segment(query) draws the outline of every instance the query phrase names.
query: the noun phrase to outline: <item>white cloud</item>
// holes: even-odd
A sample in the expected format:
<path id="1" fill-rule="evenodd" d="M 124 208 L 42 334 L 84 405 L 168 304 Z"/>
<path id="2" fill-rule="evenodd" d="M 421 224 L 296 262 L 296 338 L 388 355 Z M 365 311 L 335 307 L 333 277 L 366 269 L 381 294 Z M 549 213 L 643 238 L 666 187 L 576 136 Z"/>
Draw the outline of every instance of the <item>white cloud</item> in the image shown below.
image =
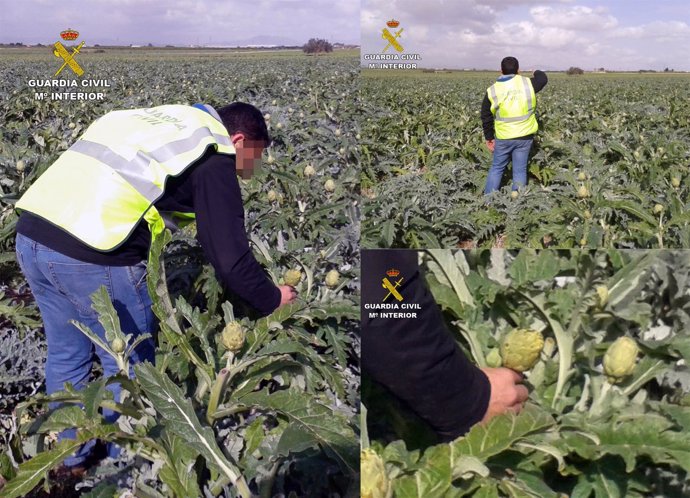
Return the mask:
<path id="1" fill-rule="evenodd" d="M 686 44 L 690 36 L 690 25 L 684 22 L 678 21 L 655 21 L 648 24 L 637 26 L 623 27 L 616 30 L 608 36 L 614 38 L 652 39 L 656 42 L 681 41 L 685 40 Z"/>
<path id="2" fill-rule="evenodd" d="M 598 31 L 612 29 L 619 23 L 615 18 L 608 14 L 608 10 L 602 7 L 594 8 L 584 6 L 562 7 L 538 6 L 530 9 L 530 13 L 536 25 L 551 28 L 559 28 L 580 31 Z"/>
<path id="3" fill-rule="evenodd" d="M 575 0 L 364 0 L 361 19 L 363 53 L 381 51 L 380 31 L 391 16 L 399 20 L 405 29 L 401 40 L 407 51 L 421 54 L 424 65 L 434 67 L 495 68 L 503 56 L 515 55 L 524 67 L 539 66 L 554 69 L 566 69 L 571 65 L 585 68 L 602 67 L 619 69 L 662 68 L 672 65 L 677 69 L 688 69 L 687 47 L 690 43 L 690 24 L 678 20 L 653 21 L 661 16 L 653 4 L 636 3 L 636 7 L 647 9 L 649 22 L 638 25 L 623 20 L 630 17 L 613 2 L 599 0 L 586 6 Z"/>
<path id="4" fill-rule="evenodd" d="M 54 8 L 55 3 L 48 0 L 23 0 L 19 2 L 3 2 L 3 29 L 0 35 L 0 42 L 49 43 L 63 29 L 71 27 L 79 31 L 87 43 L 158 44 L 224 44 L 243 43 L 249 40 L 276 38 L 289 43 L 303 44 L 308 38 L 317 37 L 349 43 L 358 43 L 360 36 L 359 16 L 360 0 L 257 0 L 250 2 L 211 0 L 89 0 L 86 4 L 81 0 L 61 0 L 59 9 Z"/>

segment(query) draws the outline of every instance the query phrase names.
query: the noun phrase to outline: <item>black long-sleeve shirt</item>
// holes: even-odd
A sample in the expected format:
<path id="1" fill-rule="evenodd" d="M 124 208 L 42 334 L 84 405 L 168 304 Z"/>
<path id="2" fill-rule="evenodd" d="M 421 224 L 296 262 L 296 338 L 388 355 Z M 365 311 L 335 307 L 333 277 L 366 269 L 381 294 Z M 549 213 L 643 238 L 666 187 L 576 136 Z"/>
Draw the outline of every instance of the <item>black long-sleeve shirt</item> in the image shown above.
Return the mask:
<path id="1" fill-rule="evenodd" d="M 280 291 L 272 282 L 252 254 L 247 238 L 244 222 L 244 212 L 240 188 L 237 178 L 234 156 L 219 154 L 210 149 L 205 155 L 179 176 L 168 179 L 163 196 L 154 205 L 160 211 L 194 212 L 196 216 L 197 236 L 205 255 L 214 268 L 219 279 L 228 289 L 246 301 L 257 311 L 263 315 L 267 315 L 277 308 L 280 302 Z M 151 237 L 146 221 L 142 220 L 123 244 L 112 252 L 102 252 L 91 248 L 51 223 L 23 210 L 17 225 L 17 232 L 72 258 L 90 263 L 111 266 L 128 266 L 136 264 L 147 258 Z"/>
<path id="2" fill-rule="evenodd" d="M 491 111 L 491 104 L 487 94 L 485 93 L 482 103 L 481 110 L 481 116 L 484 136 L 487 141 L 495 139 L 494 116 Z M 542 70 L 536 70 L 530 80 L 535 92 L 535 94 L 541 91 L 546 85 L 548 81 L 547 75 Z M 531 139 L 535 134 L 531 134 L 522 137 L 518 137 L 514 139 Z"/>
<path id="3" fill-rule="evenodd" d="M 418 267 L 418 252 L 411 250 L 362 250 L 362 285 L 361 360 L 363 372 L 385 387 L 431 426 L 443 440 L 449 441 L 467 432 L 470 427 L 482 419 L 488 407 L 490 395 L 490 384 L 485 374 L 465 357 L 446 328 L 441 311 L 426 286 Z M 390 291 L 382 286 L 384 277 L 393 285 L 402 278 L 403 280 L 397 290 L 404 301 L 399 301 L 393 296 L 385 297 Z M 383 318 L 381 313 L 416 313 L 416 318 Z M 383 304 L 398 304 L 399 309 L 377 309 L 372 307 Z M 386 272 L 391 269 L 399 270 L 399 276 L 389 277 Z M 420 309 L 402 309 L 403 305 L 418 305 Z"/>

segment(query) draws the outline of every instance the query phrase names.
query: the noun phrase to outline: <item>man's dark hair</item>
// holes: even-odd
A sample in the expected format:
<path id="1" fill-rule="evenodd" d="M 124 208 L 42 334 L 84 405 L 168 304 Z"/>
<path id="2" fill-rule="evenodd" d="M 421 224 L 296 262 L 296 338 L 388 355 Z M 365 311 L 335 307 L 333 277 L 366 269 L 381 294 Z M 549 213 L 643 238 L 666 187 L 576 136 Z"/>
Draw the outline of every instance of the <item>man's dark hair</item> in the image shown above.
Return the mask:
<path id="1" fill-rule="evenodd" d="M 248 140 L 260 140 L 264 142 L 265 146 L 269 145 L 271 141 L 267 128 L 265 120 L 260 110 L 250 104 L 239 102 L 235 102 L 226 106 L 222 107 L 217 111 L 230 136 L 236 133 L 243 133 Z"/>
<path id="2" fill-rule="evenodd" d="M 506 75 L 513 74 L 517 74 L 519 67 L 518 60 L 514 57 L 509 56 L 504 58 L 501 62 L 501 68 L 502 74 Z"/>

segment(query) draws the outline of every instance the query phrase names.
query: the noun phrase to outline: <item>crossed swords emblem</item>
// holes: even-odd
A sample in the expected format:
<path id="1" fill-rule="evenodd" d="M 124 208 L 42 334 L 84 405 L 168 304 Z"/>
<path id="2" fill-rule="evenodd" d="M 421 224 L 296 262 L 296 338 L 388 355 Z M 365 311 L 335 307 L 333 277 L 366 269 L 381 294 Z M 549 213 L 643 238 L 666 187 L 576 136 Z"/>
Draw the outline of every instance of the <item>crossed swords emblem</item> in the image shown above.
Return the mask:
<path id="1" fill-rule="evenodd" d="M 398 301 L 403 301 L 403 296 L 399 293 L 397 289 L 403 281 L 402 277 L 397 281 L 393 283 L 384 277 L 383 280 L 383 288 L 389 290 L 389 293 L 384 297 L 383 301 L 386 301 L 391 295 Z"/>
<path id="2" fill-rule="evenodd" d="M 387 28 L 383 28 L 382 33 L 382 38 L 388 41 L 388 43 L 383 50 L 385 53 L 391 46 L 399 52 L 403 52 L 403 48 L 398 41 L 397 38 L 399 38 L 403 31 L 403 28 L 401 28 L 396 32 L 394 34 L 390 32 Z"/>
<path id="3" fill-rule="evenodd" d="M 84 44 L 83 40 L 78 46 L 73 49 L 72 53 L 69 53 L 62 43 L 58 41 L 54 45 L 54 49 L 53 54 L 57 57 L 61 58 L 65 61 L 55 74 L 56 77 L 68 64 L 77 76 L 83 76 L 84 71 L 74 59 L 75 55 L 79 53 Z"/>

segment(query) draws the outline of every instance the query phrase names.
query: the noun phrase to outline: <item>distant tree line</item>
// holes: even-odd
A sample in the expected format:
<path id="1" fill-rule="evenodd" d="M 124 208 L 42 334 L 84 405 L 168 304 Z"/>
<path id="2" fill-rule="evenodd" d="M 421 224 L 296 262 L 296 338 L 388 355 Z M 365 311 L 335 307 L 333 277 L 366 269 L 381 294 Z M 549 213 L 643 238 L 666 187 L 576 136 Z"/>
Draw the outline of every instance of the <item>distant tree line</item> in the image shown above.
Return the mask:
<path id="1" fill-rule="evenodd" d="M 325 39 L 319 39 L 312 38 L 303 46 L 303 50 L 306 54 L 333 52 L 333 45 Z"/>

